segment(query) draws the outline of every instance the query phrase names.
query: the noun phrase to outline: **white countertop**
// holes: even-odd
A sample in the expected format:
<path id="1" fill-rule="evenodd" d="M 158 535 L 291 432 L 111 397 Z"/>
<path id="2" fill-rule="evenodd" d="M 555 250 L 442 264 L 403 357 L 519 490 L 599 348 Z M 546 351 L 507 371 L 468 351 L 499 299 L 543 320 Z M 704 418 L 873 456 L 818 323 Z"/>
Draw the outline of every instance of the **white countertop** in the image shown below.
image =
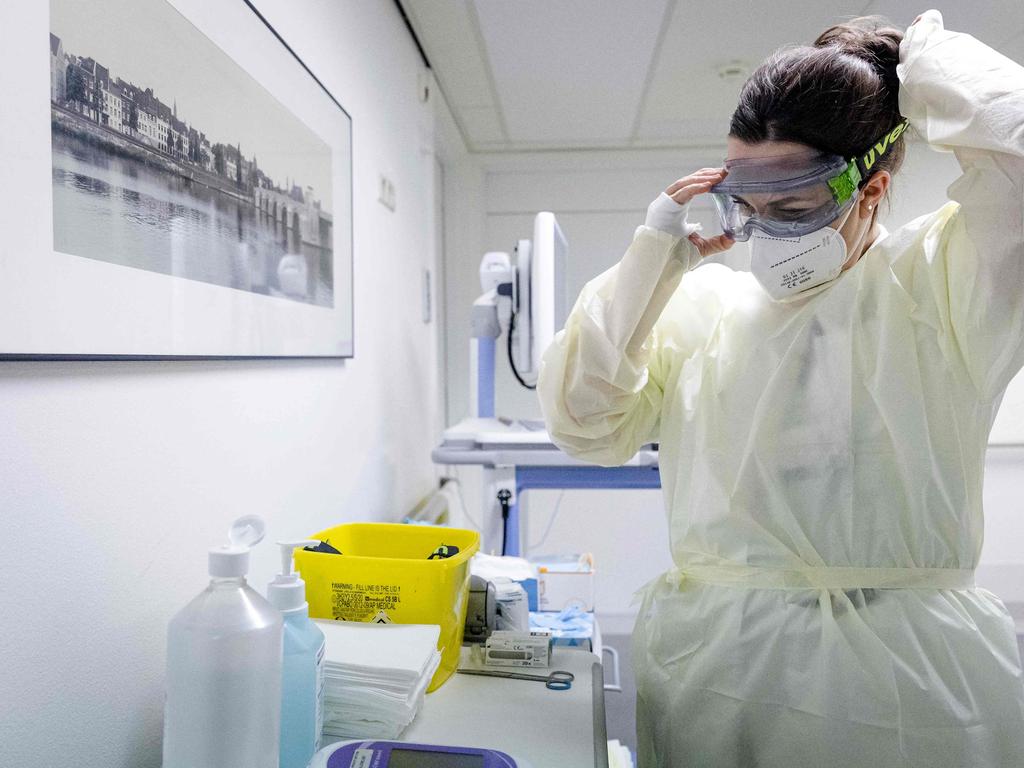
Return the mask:
<path id="1" fill-rule="evenodd" d="M 593 653 L 580 649 L 555 646 L 550 669 L 507 669 L 528 674 L 545 675 L 554 670 L 566 670 L 576 675 L 571 690 L 551 691 L 539 682 L 454 674 L 441 688 L 427 696 L 422 710 L 401 738 L 405 741 L 494 748 L 529 761 L 533 768 L 605 768 L 607 764 L 607 740 L 604 709 L 603 668 Z M 470 648 L 463 647 L 461 666 L 477 667 L 470 659 Z"/>

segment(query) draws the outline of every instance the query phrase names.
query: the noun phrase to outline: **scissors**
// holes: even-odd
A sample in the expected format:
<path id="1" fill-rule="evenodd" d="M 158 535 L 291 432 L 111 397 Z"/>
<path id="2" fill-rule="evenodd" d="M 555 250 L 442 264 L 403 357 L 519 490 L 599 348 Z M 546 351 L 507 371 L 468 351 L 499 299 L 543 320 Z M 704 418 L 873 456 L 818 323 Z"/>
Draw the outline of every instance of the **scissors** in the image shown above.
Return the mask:
<path id="1" fill-rule="evenodd" d="M 473 669 L 458 669 L 457 672 L 463 674 L 544 682 L 546 688 L 553 690 L 570 690 L 575 674 L 567 671 L 554 671 L 545 676 L 537 675 L 530 675 L 521 673 L 495 670 Z"/>

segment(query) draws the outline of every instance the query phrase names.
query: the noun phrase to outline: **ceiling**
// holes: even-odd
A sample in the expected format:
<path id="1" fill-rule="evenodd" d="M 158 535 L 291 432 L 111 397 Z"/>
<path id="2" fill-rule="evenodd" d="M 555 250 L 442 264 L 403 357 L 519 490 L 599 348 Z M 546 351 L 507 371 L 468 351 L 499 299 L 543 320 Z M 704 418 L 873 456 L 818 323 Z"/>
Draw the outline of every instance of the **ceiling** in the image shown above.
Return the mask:
<path id="1" fill-rule="evenodd" d="M 722 144 L 741 85 L 751 69 L 780 44 L 810 42 L 823 30 L 846 16 L 879 13 L 903 28 L 928 5 L 900 0 L 855 0 L 854 4 L 828 0 L 789 0 L 785 3 L 664 0 L 400 0 L 471 152 L 689 147 Z M 1024 63 L 1024 2 L 1020 0 L 987 0 L 978 4 L 958 1 L 941 8 L 947 28 L 970 33 L 1019 62 Z"/>

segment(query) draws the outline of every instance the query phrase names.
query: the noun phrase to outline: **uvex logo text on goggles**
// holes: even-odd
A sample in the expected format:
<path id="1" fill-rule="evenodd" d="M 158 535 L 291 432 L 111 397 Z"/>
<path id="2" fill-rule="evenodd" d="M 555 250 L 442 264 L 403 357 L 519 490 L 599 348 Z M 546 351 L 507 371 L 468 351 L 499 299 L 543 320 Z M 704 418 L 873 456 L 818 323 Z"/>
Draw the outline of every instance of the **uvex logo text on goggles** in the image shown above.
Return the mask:
<path id="1" fill-rule="evenodd" d="M 871 168 L 879 158 L 880 159 L 906 129 L 910 122 L 905 119 L 859 158 L 858 165 L 863 176 L 866 177 Z"/>

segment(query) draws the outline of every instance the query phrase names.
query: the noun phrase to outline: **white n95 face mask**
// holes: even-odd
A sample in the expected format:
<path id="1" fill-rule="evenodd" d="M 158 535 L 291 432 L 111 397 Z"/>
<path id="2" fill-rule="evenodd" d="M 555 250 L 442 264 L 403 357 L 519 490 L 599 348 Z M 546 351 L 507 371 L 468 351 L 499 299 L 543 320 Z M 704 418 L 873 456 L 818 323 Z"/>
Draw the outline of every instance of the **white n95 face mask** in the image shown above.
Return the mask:
<path id="1" fill-rule="evenodd" d="M 780 301 L 833 280 L 839 276 L 848 257 L 846 243 L 839 230 L 827 226 L 806 235 L 788 238 L 775 237 L 756 230 L 751 236 L 751 272 L 773 300 Z M 844 225 L 855 205 L 850 206 L 839 227 Z"/>

